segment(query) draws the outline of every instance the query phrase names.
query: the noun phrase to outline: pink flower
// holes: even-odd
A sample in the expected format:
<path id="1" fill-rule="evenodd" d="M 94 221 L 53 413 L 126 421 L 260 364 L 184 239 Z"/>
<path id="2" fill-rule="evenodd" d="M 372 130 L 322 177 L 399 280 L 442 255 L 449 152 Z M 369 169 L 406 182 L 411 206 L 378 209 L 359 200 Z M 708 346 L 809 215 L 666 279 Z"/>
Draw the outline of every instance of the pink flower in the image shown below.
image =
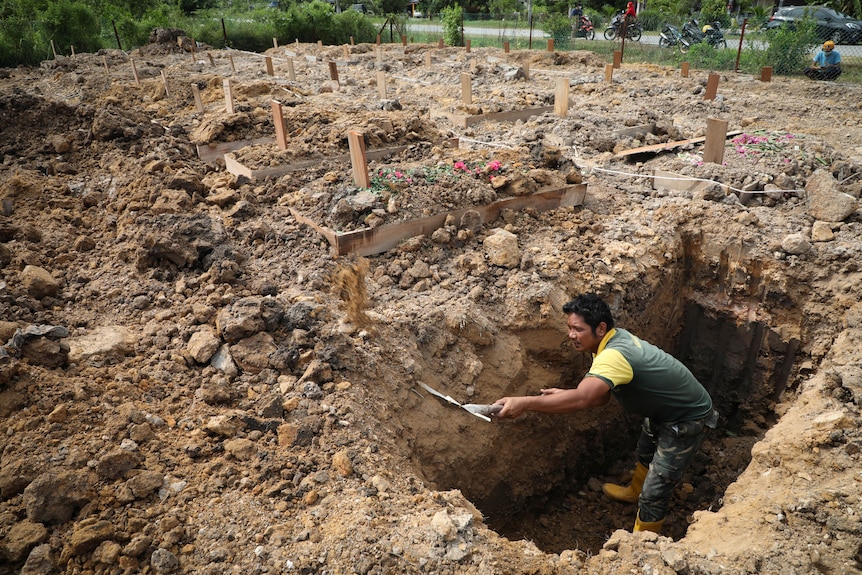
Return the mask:
<path id="1" fill-rule="evenodd" d="M 486 167 L 489 171 L 498 171 L 501 169 L 501 165 L 499 161 L 494 160 L 494 161 L 489 162 Z"/>
<path id="2" fill-rule="evenodd" d="M 466 165 L 463 161 L 457 161 L 456 163 L 455 161 L 453 168 L 457 171 L 468 171 L 468 169 Z"/>

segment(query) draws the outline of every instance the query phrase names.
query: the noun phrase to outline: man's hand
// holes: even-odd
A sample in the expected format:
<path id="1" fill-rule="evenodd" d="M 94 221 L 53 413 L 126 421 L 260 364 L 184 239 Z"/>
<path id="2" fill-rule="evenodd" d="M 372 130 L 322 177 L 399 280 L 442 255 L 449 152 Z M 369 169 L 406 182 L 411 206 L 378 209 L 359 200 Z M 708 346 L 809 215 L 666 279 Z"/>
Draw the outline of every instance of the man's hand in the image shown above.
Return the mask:
<path id="1" fill-rule="evenodd" d="M 493 405 L 501 405 L 504 407 L 497 413 L 493 417 L 503 419 L 513 419 L 518 417 L 527 411 L 529 397 L 521 396 L 517 397 L 505 397 L 498 400 Z"/>

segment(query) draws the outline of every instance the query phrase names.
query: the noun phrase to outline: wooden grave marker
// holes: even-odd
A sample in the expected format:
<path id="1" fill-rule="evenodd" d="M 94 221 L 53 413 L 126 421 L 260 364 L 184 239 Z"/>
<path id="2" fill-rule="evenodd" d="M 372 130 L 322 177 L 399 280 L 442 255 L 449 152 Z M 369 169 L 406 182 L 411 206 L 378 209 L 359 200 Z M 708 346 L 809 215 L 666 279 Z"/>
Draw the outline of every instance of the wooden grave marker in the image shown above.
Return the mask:
<path id="1" fill-rule="evenodd" d="M 550 52 L 554 52 L 554 40 L 555 39 L 551 38 L 547 40 L 547 51 Z"/>
<path id="2" fill-rule="evenodd" d="M 554 111 L 555 115 L 562 118 L 566 118 L 569 100 L 569 77 L 556 78 L 556 84 L 554 106 Z"/>
<path id="3" fill-rule="evenodd" d="M 681 77 L 689 77 L 689 74 L 690 66 L 689 62 L 682 62 L 681 65 L 680 73 Z"/>
<path id="4" fill-rule="evenodd" d="M 613 64 L 607 64 L 605 67 L 605 81 L 609 83 L 613 81 L 613 72 L 614 68 Z"/>
<path id="5" fill-rule="evenodd" d="M 205 107 L 202 101 L 199 86 L 195 83 L 191 83 L 191 88 L 196 107 L 197 110 L 201 113 L 205 113 Z"/>
<path id="6" fill-rule="evenodd" d="M 714 100 L 716 96 L 720 76 L 716 73 L 710 73 L 708 77 L 706 89 L 704 95 L 704 100 Z"/>
<path id="7" fill-rule="evenodd" d="M 231 114 L 235 113 L 234 101 L 231 83 L 230 79 L 223 79 L 223 86 L 225 102 L 225 108 L 227 113 Z"/>
<path id="8" fill-rule="evenodd" d="M 381 100 L 387 99 L 386 98 L 385 71 L 378 71 L 376 76 L 377 80 L 377 85 L 378 95 Z"/>
<path id="9" fill-rule="evenodd" d="M 287 150 L 287 139 L 282 106 L 281 102 L 276 100 L 272 100 L 271 104 L 276 135 L 276 142 L 279 149 L 283 151 Z"/>
<path id="10" fill-rule="evenodd" d="M 330 60 L 328 63 L 329 72 L 331 80 L 332 80 L 340 84 L 336 62 Z"/>
<path id="11" fill-rule="evenodd" d="M 462 73 L 461 76 L 461 81 L 462 103 L 466 105 L 472 104 L 472 93 L 471 78 L 470 74 Z"/>
<path id="12" fill-rule="evenodd" d="M 294 82 L 296 81 L 296 77 L 293 58 L 288 58 L 287 61 L 288 72 L 288 76 L 289 80 Z"/>
<path id="13" fill-rule="evenodd" d="M 364 134 L 356 131 L 350 131 L 348 134 L 348 139 L 352 169 L 354 177 L 354 181 L 357 186 L 363 188 L 369 188 L 371 184 L 368 170 Z"/>
<path id="14" fill-rule="evenodd" d="M 765 82 L 771 82 L 772 75 L 773 71 L 773 66 L 763 66 L 761 72 L 760 81 Z"/>
<path id="15" fill-rule="evenodd" d="M 614 51 L 613 56 L 613 67 L 618 70 L 621 66 L 622 60 L 622 52 L 620 51 Z"/>
<path id="16" fill-rule="evenodd" d="M 273 62 L 271 56 L 266 56 L 265 59 L 265 63 L 267 74 L 270 76 L 274 76 Z"/>
<path id="17" fill-rule="evenodd" d="M 133 74 L 136 86 L 140 86 L 140 79 L 136 66 L 134 59 L 130 59 L 131 67 L 132 65 Z"/>
<path id="18" fill-rule="evenodd" d="M 703 162 L 721 164 L 723 160 L 728 125 L 727 121 L 708 117 L 707 122 L 706 138 L 703 150 Z"/>

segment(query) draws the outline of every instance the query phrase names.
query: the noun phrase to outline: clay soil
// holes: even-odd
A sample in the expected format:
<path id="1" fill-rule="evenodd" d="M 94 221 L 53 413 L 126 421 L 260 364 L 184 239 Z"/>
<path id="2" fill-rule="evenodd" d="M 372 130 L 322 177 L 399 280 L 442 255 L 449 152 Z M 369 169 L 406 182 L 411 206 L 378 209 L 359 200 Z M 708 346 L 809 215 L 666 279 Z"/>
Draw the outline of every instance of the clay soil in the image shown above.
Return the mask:
<path id="1" fill-rule="evenodd" d="M 269 50 L 275 73 L 268 75 L 263 55 L 198 48 L 195 54 L 169 41 L 133 51 L 77 55 L 0 73 L 0 339 L 6 343 L 0 368 L 0 574 L 156 573 L 449 574 L 833 574 L 862 572 L 862 280 L 862 223 L 857 205 L 862 183 L 862 86 L 721 73 L 716 97 L 704 98 L 709 70 L 680 71 L 625 62 L 607 82 L 604 62 L 589 52 L 554 53 L 391 45 L 335 47 L 292 45 Z M 621 325 L 680 356 L 711 391 L 722 418 L 678 487 L 662 535 L 631 532 L 636 509 L 604 498 L 600 483 L 629 479 L 640 421 L 615 407 L 563 416 L 529 414 L 515 421 L 484 421 L 427 393 L 421 382 L 461 402 L 490 403 L 502 396 L 575 385 L 590 363 L 567 347 L 561 304 L 585 290 L 607 297 Z M 588 185 L 580 206 L 510 209 L 486 223 L 468 210 L 434 230 L 367 257 L 334 255 L 330 242 L 296 215 L 339 233 L 389 225 L 580 183 Z M 448 118 L 552 106 L 557 78 L 570 80 L 566 117 L 549 112 L 514 122 L 484 121 L 462 128 Z M 626 150 L 705 136 L 709 118 L 726 121 L 730 132 L 721 162 L 705 161 L 700 142 L 625 156 Z M 370 163 L 371 188 L 357 188 L 347 155 L 350 130 L 363 134 L 367 150 L 398 149 Z M 247 178 L 225 169 L 226 143 L 240 164 L 276 175 Z M 274 143 L 273 99 L 283 104 L 287 150 Z M 472 79 L 472 103 L 462 102 L 461 76 Z M 657 169 L 695 180 L 653 180 Z M 234 93 L 234 113 L 226 112 L 224 80 Z M 386 98 L 378 96 L 377 72 L 386 73 Z M 205 111 L 196 107 L 190 85 L 198 86 Z"/>

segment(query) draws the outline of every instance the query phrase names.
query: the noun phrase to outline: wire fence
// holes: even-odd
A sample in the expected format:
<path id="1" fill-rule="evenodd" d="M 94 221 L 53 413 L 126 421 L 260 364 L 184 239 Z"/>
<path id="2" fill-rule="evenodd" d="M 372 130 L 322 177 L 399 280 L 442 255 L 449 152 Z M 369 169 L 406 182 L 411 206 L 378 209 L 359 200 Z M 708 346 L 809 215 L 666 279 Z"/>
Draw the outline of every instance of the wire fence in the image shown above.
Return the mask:
<path id="1" fill-rule="evenodd" d="M 742 73 L 761 75 L 765 67 L 776 75 L 800 76 L 809 65 L 820 46 L 800 45 L 791 38 L 772 38 L 756 30 L 737 28 L 721 32 L 721 40 L 712 45 L 705 40 L 684 46 L 663 41 L 661 31 L 643 31 L 638 41 L 606 40 L 607 23 L 594 27 L 591 40 L 587 34 L 575 34 L 570 30 L 551 34 L 542 29 L 543 22 L 535 19 L 532 29 L 525 19 L 514 14 L 508 19 L 492 19 L 487 15 L 464 14 L 463 37 L 474 47 L 490 46 L 502 48 L 506 46 L 513 50 L 530 49 L 545 49 L 549 40 L 553 39 L 553 50 L 558 51 L 588 50 L 601 55 L 610 55 L 622 49 L 625 62 L 639 61 L 676 66 L 685 61 L 695 68 L 736 71 Z M 843 44 L 835 46 L 842 58 L 844 71 L 843 80 L 862 82 L 862 45 Z M 411 19 L 408 26 L 411 35 L 422 33 L 433 36 L 440 23 L 430 19 Z"/>

